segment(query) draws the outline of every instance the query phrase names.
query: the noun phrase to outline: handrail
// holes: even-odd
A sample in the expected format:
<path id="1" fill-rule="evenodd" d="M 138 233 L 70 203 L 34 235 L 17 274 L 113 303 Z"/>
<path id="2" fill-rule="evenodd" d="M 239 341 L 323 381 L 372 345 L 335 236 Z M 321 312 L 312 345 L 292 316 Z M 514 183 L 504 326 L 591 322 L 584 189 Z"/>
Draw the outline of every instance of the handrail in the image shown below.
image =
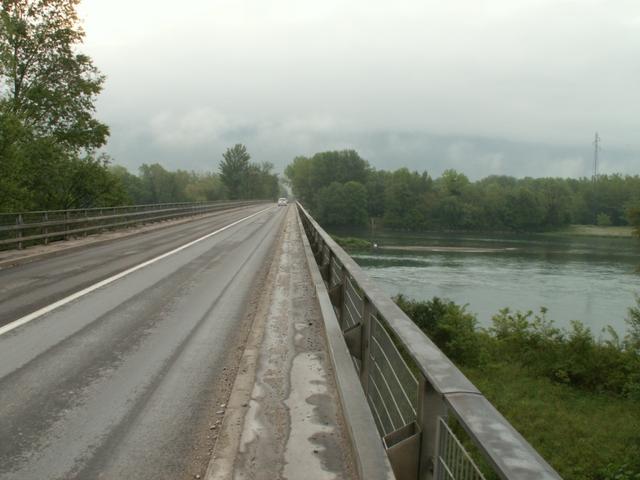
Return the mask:
<path id="1" fill-rule="evenodd" d="M 493 406 L 453 363 L 362 270 L 350 256 L 328 235 L 298 202 L 298 208 L 323 277 L 327 283 L 338 317 L 342 317 L 345 340 L 352 351 L 354 363 L 359 370 L 362 384 L 384 440 L 397 477 L 405 479 L 460 478 L 446 465 L 448 452 L 452 448 L 445 437 L 452 433 L 440 427 L 442 419 L 451 415 L 458 421 L 497 475 L 504 480 L 556 480 L 561 478 L 558 474 Z M 393 391 L 403 386 L 399 380 L 403 362 L 390 360 L 396 358 L 408 357 L 417 370 L 417 392 L 409 391 L 409 397 L 415 398 L 414 428 L 409 425 L 396 425 L 401 417 L 394 414 L 394 409 L 401 410 Z M 381 326 L 395 341 L 386 344 L 372 332 Z M 357 318 L 352 318 L 354 290 L 360 290 L 355 296 L 362 299 Z M 409 448 L 415 449 L 415 467 L 406 467 Z M 464 468 L 466 473 L 475 467 L 469 458 Z M 477 474 L 463 478 L 484 478 L 478 469 Z M 414 444 L 409 442 L 414 436 L 420 439 Z M 463 462 L 461 453 L 455 461 Z M 402 438 L 402 442 L 395 444 L 396 438 Z M 394 464 L 394 457 L 403 459 Z M 383 355 L 376 354 L 377 350 L 383 350 Z M 348 295 L 351 303 L 345 304 Z M 457 448 L 463 449 L 459 441 Z"/>
<path id="2" fill-rule="evenodd" d="M 11 223 L 0 224 L 0 246 L 17 245 L 20 249 L 29 244 L 42 240 L 46 243 L 51 239 L 69 238 L 73 234 L 87 234 L 96 230 L 120 228 L 142 223 L 152 222 L 206 213 L 252 205 L 265 202 L 262 200 L 228 201 L 223 201 L 186 203 L 169 203 L 96 208 L 29 212 L 25 212 L 14 214 L 4 213 L 0 216 L 13 219 Z"/>

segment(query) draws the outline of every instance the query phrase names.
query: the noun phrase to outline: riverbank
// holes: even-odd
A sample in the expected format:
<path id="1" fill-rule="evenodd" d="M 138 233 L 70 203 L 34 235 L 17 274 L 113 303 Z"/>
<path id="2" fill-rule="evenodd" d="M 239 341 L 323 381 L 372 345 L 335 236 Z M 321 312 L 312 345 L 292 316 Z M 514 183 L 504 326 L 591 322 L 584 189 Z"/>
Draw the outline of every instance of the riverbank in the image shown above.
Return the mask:
<path id="1" fill-rule="evenodd" d="M 633 235 L 633 227 L 629 226 L 607 226 L 585 225 L 572 225 L 560 230 L 544 233 L 545 235 L 556 236 L 580 236 L 603 237 L 610 237 L 631 238 Z"/>
<path id="2" fill-rule="evenodd" d="M 640 338 L 640 302 L 630 315 L 630 333 L 625 338 L 613 337 L 608 342 L 595 338 L 589 329 L 576 322 L 570 330 L 557 329 L 547 318 L 544 309 L 539 314 L 512 312 L 505 309 L 494 315 L 492 328 L 478 328 L 476 318 L 463 307 L 447 300 L 414 301 L 398 295 L 395 300 L 402 309 L 454 362 L 512 424 L 566 480 L 640 480 Z"/>

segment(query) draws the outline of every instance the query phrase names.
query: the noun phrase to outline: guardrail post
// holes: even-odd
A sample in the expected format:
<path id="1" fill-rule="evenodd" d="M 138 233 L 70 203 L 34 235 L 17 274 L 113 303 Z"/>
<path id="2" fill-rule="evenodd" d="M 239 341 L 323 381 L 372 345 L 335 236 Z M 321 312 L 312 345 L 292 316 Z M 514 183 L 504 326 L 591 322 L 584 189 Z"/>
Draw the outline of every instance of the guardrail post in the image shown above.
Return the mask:
<path id="1" fill-rule="evenodd" d="M 23 218 L 22 214 L 19 214 L 16 219 L 16 224 L 19 225 L 23 225 Z M 17 232 L 17 236 L 20 240 L 21 239 L 23 235 L 22 229 L 20 228 Z M 18 249 L 23 249 L 23 243 L 22 241 L 18 241 Z"/>
<path id="2" fill-rule="evenodd" d="M 48 212 L 44 212 L 44 213 L 42 216 L 42 221 L 44 222 L 48 222 Z M 44 227 L 41 234 L 48 235 L 48 227 Z M 48 236 L 45 236 L 44 239 L 44 244 L 47 245 L 48 243 Z"/>
<path id="3" fill-rule="evenodd" d="M 89 234 L 88 233 L 86 229 L 87 227 L 88 229 L 88 223 L 90 223 L 86 220 L 85 221 L 84 223 L 85 231 L 83 232 L 83 236 L 85 237 Z M 89 218 L 88 217 L 88 212 L 85 208 L 84 213 L 84 215 L 85 219 Z"/>
<path id="4" fill-rule="evenodd" d="M 435 479 L 437 458 L 438 458 L 438 434 L 439 430 L 438 423 L 440 417 L 446 417 L 446 407 L 441 396 L 426 379 L 423 375 L 420 374 L 419 383 L 417 413 L 417 417 L 416 421 L 420 428 L 421 432 L 420 458 L 419 461 L 419 480 L 431 480 Z"/>
<path id="5" fill-rule="evenodd" d="M 67 210 L 65 213 L 65 232 L 69 230 L 69 226 L 68 222 L 70 219 L 70 212 Z M 67 234 L 65 234 L 64 238 L 66 239 L 64 240 L 69 240 L 70 238 L 71 237 Z"/>

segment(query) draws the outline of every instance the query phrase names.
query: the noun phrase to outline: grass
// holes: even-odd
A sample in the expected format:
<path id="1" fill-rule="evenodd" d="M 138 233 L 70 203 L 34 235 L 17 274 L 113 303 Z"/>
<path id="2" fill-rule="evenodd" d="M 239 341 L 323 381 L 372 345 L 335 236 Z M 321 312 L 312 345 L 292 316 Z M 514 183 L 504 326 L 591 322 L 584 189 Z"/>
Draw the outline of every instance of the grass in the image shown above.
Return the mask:
<path id="1" fill-rule="evenodd" d="M 525 367 L 512 363 L 496 363 L 477 368 L 463 368 L 464 372 L 489 400 L 557 471 L 565 480 L 601 480 L 619 478 L 623 480 L 640 478 L 640 402 L 611 395 L 585 392 L 566 385 L 557 384 L 543 377 L 532 375 Z M 632 474 L 624 476 L 624 464 Z"/>
<path id="2" fill-rule="evenodd" d="M 343 248 L 348 251 L 360 251 L 367 250 L 371 249 L 372 245 L 370 241 L 361 238 L 351 237 L 341 237 L 333 235 L 332 234 L 332 238 Z"/>

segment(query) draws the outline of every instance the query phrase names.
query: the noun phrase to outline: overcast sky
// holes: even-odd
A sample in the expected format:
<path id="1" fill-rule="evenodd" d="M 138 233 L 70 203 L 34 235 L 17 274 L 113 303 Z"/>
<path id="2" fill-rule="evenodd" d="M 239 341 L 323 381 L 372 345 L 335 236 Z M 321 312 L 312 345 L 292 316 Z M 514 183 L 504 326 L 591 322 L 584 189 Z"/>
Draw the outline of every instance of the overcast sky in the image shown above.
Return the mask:
<path id="1" fill-rule="evenodd" d="M 455 168 L 475 179 L 490 174 L 545 176 L 583 176 L 592 174 L 594 132 L 602 136 L 601 172 L 640 173 L 640 1 L 636 0 L 226 0 L 84 0 L 80 9 L 87 35 L 84 49 L 108 78 L 98 104 L 98 117 L 110 125 L 112 134 L 106 150 L 117 162 L 133 170 L 145 162 L 159 162 L 171 169 L 215 169 L 225 148 L 236 143 L 246 144 L 255 161 L 272 161 L 280 172 L 295 155 L 310 155 L 321 150 L 355 148 L 376 167 L 389 169 L 405 166 L 439 175 L 445 168 Z"/>

